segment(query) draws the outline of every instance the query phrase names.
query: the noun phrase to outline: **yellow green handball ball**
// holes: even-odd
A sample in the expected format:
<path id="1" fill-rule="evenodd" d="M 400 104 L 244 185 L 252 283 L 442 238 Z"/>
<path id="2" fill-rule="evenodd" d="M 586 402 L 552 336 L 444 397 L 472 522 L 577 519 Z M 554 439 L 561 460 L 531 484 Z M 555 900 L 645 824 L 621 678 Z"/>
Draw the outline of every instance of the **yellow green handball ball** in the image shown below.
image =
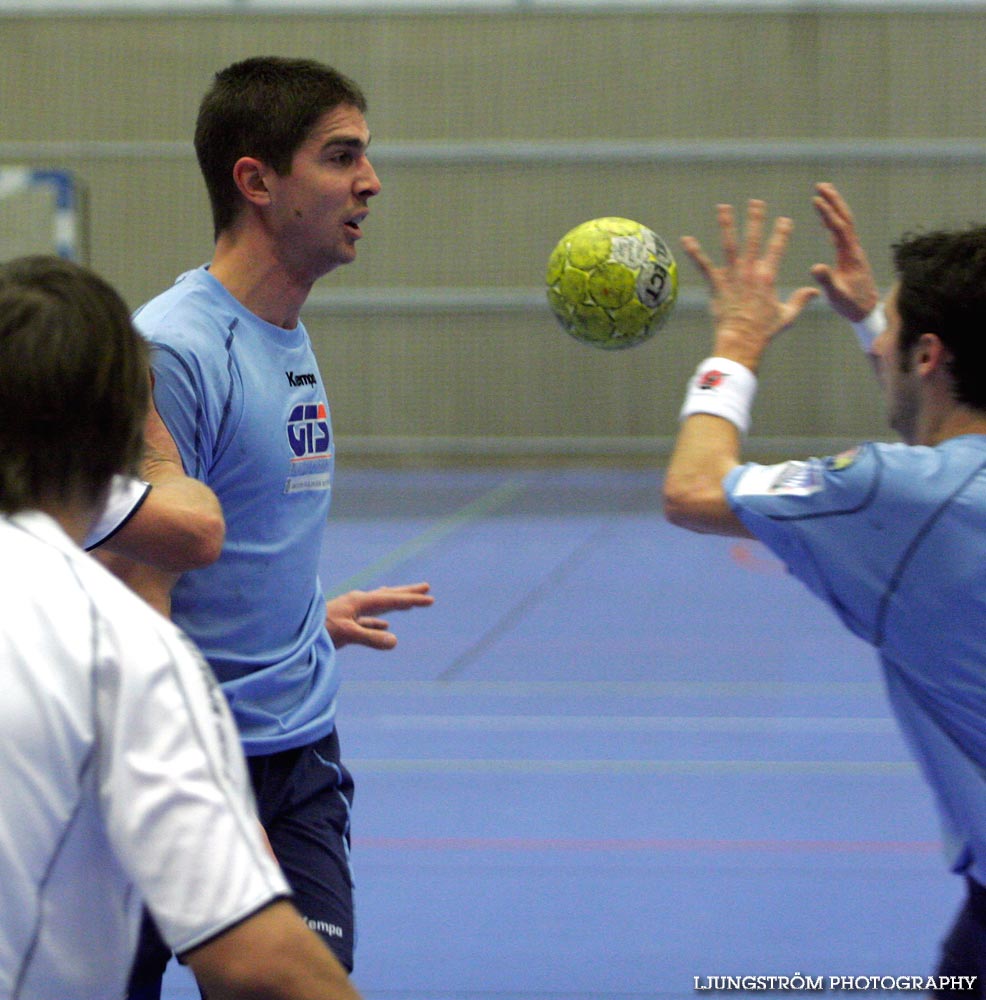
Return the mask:
<path id="1" fill-rule="evenodd" d="M 576 339 L 595 347 L 609 350 L 633 347 L 652 337 L 667 320 L 674 308 L 678 289 L 677 265 L 666 243 L 651 230 L 636 222 L 618 217 L 603 217 L 584 222 L 563 236 L 549 256 L 546 278 L 548 303 L 564 330 Z"/>

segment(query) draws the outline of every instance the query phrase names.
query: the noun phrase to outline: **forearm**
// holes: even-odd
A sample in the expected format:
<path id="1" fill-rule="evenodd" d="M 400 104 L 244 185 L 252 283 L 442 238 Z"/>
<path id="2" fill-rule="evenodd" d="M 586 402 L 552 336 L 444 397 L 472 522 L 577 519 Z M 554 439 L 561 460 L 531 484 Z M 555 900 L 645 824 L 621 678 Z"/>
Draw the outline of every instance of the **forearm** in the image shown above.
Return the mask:
<path id="1" fill-rule="evenodd" d="M 223 935 L 184 956 L 210 1000 L 361 1000 L 344 969 L 325 945 L 304 923 L 292 905 L 284 900 L 273 904 Z"/>
<path id="2" fill-rule="evenodd" d="M 723 485 L 724 478 L 739 462 L 741 440 L 740 431 L 732 422 L 722 417 L 705 413 L 697 413 L 684 419 L 664 477 L 663 494 L 665 515 L 672 524 L 698 532 L 748 537 L 749 533 L 731 509 Z"/>
<path id="3" fill-rule="evenodd" d="M 225 523 L 221 507 L 215 494 L 204 484 L 180 471 L 165 471 L 162 467 L 152 470 L 145 470 L 145 476 L 153 487 L 145 505 L 150 504 L 149 514 L 154 515 L 153 533 L 148 532 L 142 542 L 145 550 L 152 553 L 151 561 L 158 565 L 178 571 L 183 571 L 211 564 L 220 556 L 225 535 Z"/>
<path id="4" fill-rule="evenodd" d="M 211 564 L 220 556 L 225 534 L 225 524 L 220 504 L 214 493 L 203 483 L 186 475 L 175 443 L 156 410 L 152 407 L 145 425 L 145 453 L 140 475 L 153 486 L 142 506 L 126 524 L 107 541 L 104 547 L 112 553 L 168 571 L 177 573 Z"/>
<path id="5" fill-rule="evenodd" d="M 126 584 L 132 590 L 153 608 L 166 617 L 170 617 L 171 605 L 171 591 L 179 575 L 110 551 L 104 546 L 91 551 L 92 556 Z"/>
<path id="6" fill-rule="evenodd" d="M 224 538 L 225 526 L 220 506 L 212 491 L 202 484 L 183 475 L 175 478 L 153 477 L 151 490 L 141 507 L 131 519 L 101 547 L 109 552 L 177 573 L 211 564 L 220 554 Z"/>
<path id="7" fill-rule="evenodd" d="M 716 347 L 725 353 L 703 360 L 689 383 L 681 413 L 681 426 L 664 482 L 665 513 L 671 523 L 699 532 L 726 534 L 744 534 L 742 527 L 729 506 L 723 485 L 724 476 L 739 463 L 743 436 L 748 428 L 757 381 L 751 370 L 734 357 L 728 357 L 729 339 L 716 333 Z"/>

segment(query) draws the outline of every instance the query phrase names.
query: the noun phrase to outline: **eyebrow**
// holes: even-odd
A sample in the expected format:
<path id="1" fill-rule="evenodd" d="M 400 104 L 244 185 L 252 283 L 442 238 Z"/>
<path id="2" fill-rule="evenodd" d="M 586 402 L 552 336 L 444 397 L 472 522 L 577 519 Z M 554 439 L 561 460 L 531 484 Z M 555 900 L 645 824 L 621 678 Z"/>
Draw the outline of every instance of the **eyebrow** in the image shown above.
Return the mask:
<path id="1" fill-rule="evenodd" d="M 354 151 L 365 151 L 369 146 L 371 140 L 368 138 L 365 143 L 360 138 L 351 136 L 341 135 L 333 136 L 329 135 L 324 141 L 321 146 L 323 150 L 333 146 L 342 146 L 350 149 Z"/>

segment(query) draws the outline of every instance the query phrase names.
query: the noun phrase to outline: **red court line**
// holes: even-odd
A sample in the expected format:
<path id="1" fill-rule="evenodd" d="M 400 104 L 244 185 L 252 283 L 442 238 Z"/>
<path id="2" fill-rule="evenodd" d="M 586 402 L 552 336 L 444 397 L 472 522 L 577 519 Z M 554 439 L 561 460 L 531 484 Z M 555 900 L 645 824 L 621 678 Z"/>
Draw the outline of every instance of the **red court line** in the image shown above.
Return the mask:
<path id="1" fill-rule="evenodd" d="M 833 854 L 899 854 L 926 855 L 940 852 L 941 844 L 936 841 L 847 841 L 825 840 L 774 840 L 768 839 L 746 840 L 663 838 L 624 839 L 437 837 L 431 838 L 364 836 L 354 838 L 354 846 L 363 849 L 426 851 L 522 851 L 619 852 L 767 853 L 778 854 L 810 853 Z"/>

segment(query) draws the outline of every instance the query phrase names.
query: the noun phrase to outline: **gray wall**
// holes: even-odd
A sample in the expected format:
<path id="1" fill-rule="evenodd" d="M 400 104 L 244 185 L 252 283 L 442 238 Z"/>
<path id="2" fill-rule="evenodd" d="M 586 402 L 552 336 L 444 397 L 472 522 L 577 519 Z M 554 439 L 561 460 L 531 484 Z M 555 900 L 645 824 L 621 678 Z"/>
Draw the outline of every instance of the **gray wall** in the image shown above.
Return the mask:
<path id="1" fill-rule="evenodd" d="M 306 316 L 329 388 L 337 434 L 353 452 L 402 454 L 567 453 L 661 456 L 674 429 L 685 381 L 711 339 L 699 282 L 682 260 L 683 300 L 667 328 L 642 348 L 608 355 L 580 345 L 558 330 L 540 295 L 545 262 L 557 237 L 583 219 L 612 214 L 637 218 L 674 244 L 685 231 L 714 242 L 713 204 L 759 196 L 800 223 L 784 278 L 789 287 L 806 281 L 808 265 L 829 254 L 808 202 L 814 180 L 832 179 L 849 195 L 882 282 L 889 280 L 887 245 L 904 230 L 986 219 L 982 182 L 986 160 L 986 14 L 972 10 L 856 12 L 834 7 L 831 12 L 593 11 L 231 15 L 0 17 L 0 162 L 71 168 L 88 192 L 89 260 L 136 305 L 211 253 L 209 214 L 189 143 L 198 98 L 216 69 L 247 54 L 270 53 L 319 57 L 357 78 L 368 92 L 375 164 L 383 182 L 355 263 L 320 282 Z M 777 348 L 765 365 L 753 432 L 757 446 L 814 450 L 863 436 L 884 436 L 881 405 L 850 332 L 818 307 Z"/>

